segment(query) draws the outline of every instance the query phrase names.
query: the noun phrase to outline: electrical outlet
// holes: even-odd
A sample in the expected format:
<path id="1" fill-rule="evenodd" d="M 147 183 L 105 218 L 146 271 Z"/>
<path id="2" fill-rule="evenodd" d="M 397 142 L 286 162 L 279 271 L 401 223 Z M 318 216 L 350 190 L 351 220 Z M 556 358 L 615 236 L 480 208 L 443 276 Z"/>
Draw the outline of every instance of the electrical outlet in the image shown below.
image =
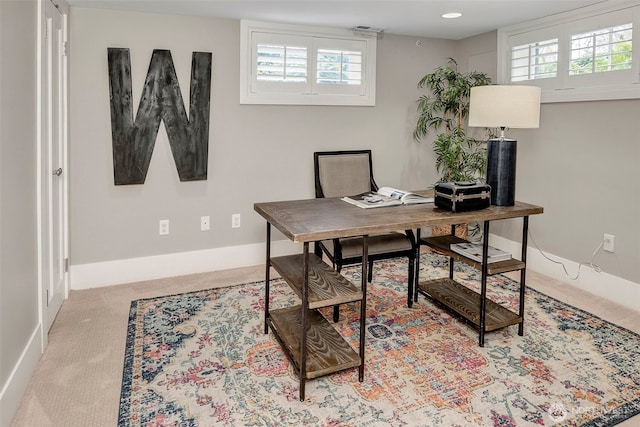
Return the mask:
<path id="1" fill-rule="evenodd" d="M 614 252 L 615 244 L 615 236 L 613 235 L 608 234 L 604 234 L 603 242 L 603 249 L 606 251 L 610 252 Z"/>
<path id="2" fill-rule="evenodd" d="M 159 235 L 168 235 L 169 233 L 169 220 L 167 219 L 165 220 L 160 220 L 159 223 Z"/>
<path id="3" fill-rule="evenodd" d="M 241 218 L 240 214 L 232 214 L 232 218 L 231 225 L 232 228 L 239 228 L 241 224 Z"/>
<path id="4" fill-rule="evenodd" d="M 206 231 L 210 230 L 210 217 L 208 216 L 201 216 L 201 231 Z"/>

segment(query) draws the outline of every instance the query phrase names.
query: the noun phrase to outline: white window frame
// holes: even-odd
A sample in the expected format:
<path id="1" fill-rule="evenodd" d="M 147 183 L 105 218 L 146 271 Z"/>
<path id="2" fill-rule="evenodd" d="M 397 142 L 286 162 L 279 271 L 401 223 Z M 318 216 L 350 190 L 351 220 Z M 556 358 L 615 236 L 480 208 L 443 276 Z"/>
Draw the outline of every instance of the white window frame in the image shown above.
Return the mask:
<path id="1" fill-rule="evenodd" d="M 615 2 L 583 8 L 573 11 L 504 28 L 498 29 L 498 82 L 502 84 L 514 84 L 535 85 L 542 88 L 542 103 L 623 99 L 633 99 L 640 98 L 640 1 L 635 1 Z M 571 40 L 572 35 L 598 28 L 603 28 L 632 22 L 633 28 L 632 42 L 633 48 L 631 69 L 583 75 L 569 75 Z M 559 42 L 558 77 L 511 82 L 511 50 L 514 46 L 558 37 Z"/>
<path id="2" fill-rule="evenodd" d="M 356 35 L 350 30 L 330 28 L 301 26 L 242 20 L 241 25 L 240 50 L 240 104 L 308 105 L 328 105 L 375 106 L 376 72 L 376 56 L 377 36 Z M 307 83 L 296 83 L 258 82 L 256 74 L 256 47 L 259 41 L 271 38 L 289 40 L 299 46 L 307 46 Z M 317 48 L 343 50 L 362 49 L 362 85 L 325 85 L 316 83 Z"/>

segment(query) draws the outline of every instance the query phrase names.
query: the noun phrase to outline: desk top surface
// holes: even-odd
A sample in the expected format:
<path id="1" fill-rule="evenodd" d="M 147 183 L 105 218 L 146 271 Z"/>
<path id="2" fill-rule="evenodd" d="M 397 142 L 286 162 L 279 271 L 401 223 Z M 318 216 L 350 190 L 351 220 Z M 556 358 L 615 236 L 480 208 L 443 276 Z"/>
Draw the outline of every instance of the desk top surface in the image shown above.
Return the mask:
<path id="1" fill-rule="evenodd" d="M 253 209 L 293 242 L 299 243 L 330 239 L 420 228 L 425 226 L 463 224 L 475 221 L 488 221 L 521 217 L 543 213 L 542 207 L 520 202 L 508 207 L 491 206 L 485 209 L 466 212 L 454 213 L 435 207 L 433 203 L 364 209 L 350 204 L 338 198 L 318 198 L 301 200 L 255 203 Z"/>

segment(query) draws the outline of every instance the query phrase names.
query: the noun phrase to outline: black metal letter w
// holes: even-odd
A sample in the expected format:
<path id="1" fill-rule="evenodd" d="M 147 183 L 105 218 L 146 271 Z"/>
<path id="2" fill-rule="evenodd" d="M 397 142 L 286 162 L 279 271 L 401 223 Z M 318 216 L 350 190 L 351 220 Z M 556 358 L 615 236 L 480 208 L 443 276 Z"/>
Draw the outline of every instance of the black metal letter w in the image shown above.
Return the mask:
<path id="1" fill-rule="evenodd" d="M 144 183 L 149 166 L 161 119 L 164 123 L 180 181 L 207 180 L 209 121 L 212 53 L 192 52 L 189 119 L 187 116 L 170 50 L 154 50 L 145 81 L 135 121 L 133 117 L 130 49 L 116 48 L 108 48 L 108 61 L 114 178 L 115 185 L 140 184 Z"/>

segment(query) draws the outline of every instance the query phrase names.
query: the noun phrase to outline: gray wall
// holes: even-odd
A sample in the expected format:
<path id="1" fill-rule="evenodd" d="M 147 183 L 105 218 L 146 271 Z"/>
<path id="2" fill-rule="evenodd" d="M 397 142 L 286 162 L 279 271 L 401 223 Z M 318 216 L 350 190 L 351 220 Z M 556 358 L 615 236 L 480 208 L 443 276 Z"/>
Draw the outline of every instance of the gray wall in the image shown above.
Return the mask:
<path id="1" fill-rule="evenodd" d="M 239 105 L 239 21 L 232 20 L 71 8 L 71 102 L 70 181 L 71 261 L 72 265 L 264 242 L 264 222 L 253 210 L 253 202 L 313 197 L 312 152 L 320 150 L 371 148 L 374 153 L 374 169 L 378 184 L 422 189 L 436 180 L 431 145 L 412 142 L 411 133 L 416 116 L 417 82 L 422 75 L 442 63 L 453 51 L 454 41 L 427 40 L 418 48 L 415 38 L 386 35 L 379 41 L 377 56 L 377 105 L 373 107 L 270 106 Z M 163 125 L 160 130 L 146 184 L 133 186 L 114 186 L 113 181 L 107 64 L 107 47 L 131 48 L 134 102 L 136 109 L 153 48 L 171 49 L 183 93 L 188 97 L 188 78 L 192 51 L 213 51 L 212 91 L 208 181 L 179 183 Z M 170 236 L 158 236 L 158 220 L 170 218 Z M 199 217 L 205 215 L 211 216 L 211 232 L 201 232 Z M 232 213 L 242 214 L 242 228 L 231 229 Z"/>
<path id="2" fill-rule="evenodd" d="M 16 365 L 38 325 L 37 240 L 36 203 L 36 44 L 36 1 L 6 1 L 0 2 L 0 235 L 0 390 L 4 390 Z M 5 409 L 19 396 L 3 396 L 1 409 Z M 2 413 L 0 424 L 5 423 L 12 413 Z"/>
<path id="3" fill-rule="evenodd" d="M 640 99 L 588 102 L 542 103 L 539 129 L 517 130 L 509 131 L 508 136 L 518 140 L 516 199 L 544 206 L 544 215 L 532 217 L 530 222 L 533 239 L 544 251 L 578 263 L 591 261 L 592 255 L 602 240 L 604 233 L 615 235 L 615 253 L 599 251 L 593 262 L 609 274 L 640 284 L 640 228 L 637 224 L 640 215 L 640 143 L 639 129 Z M 488 67 L 484 70 L 495 78 L 496 31 L 459 42 L 456 46 L 456 56 L 463 67 Z M 521 222 L 514 220 L 497 223 L 491 231 L 515 241 L 520 241 Z"/>
<path id="4" fill-rule="evenodd" d="M 264 223 L 252 210 L 255 201 L 313 197 L 312 151 L 371 147 L 374 151 L 374 166 L 378 183 L 412 189 L 428 186 L 436 180 L 430 140 L 417 145 L 410 137 L 415 120 L 416 81 L 453 55 L 463 69 L 485 70 L 495 79 L 496 31 L 457 42 L 429 39 L 417 47 L 415 38 L 385 35 L 378 45 L 377 103 L 375 107 L 332 107 L 239 105 L 239 21 L 73 8 L 71 14 L 71 198 L 71 261 L 74 265 L 202 249 L 218 248 L 263 242 Z M 595 261 L 609 273 L 640 284 L 640 229 L 634 222 L 640 215 L 637 162 L 640 148 L 634 123 L 640 111 L 640 100 L 547 104 L 541 107 L 541 129 L 513 131 L 509 135 L 519 140 L 517 198 L 544 206 L 546 214 L 532 218 L 531 229 L 534 239 L 545 251 L 576 262 L 588 261 L 606 232 L 616 236 L 616 254 L 599 253 Z M 162 125 L 146 184 L 138 186 L 113 186 L 106 55 L 107 46 L 131 48 L 134 94 L 138 98 L 153 48 L 166 48 L 172 51 L 183 93 L 188 93 L 187 81 L 192 50 L 213 51 L 212 98 L 208 181 L 179 183 Z M 519 222 L 496 223 L 493 232 L 519 242 Z M 158 219 L 171 219 L 171 235 L 158 237 Z M 199 232 L 199 216 L 211 215 L 211 232 Z M 230 215 L 242 214 L 242 228 L 230 229 Z"/>
<path id="5" fill-rule="evenodd" d="M 615 253 L 600 252 L 593 262 L 611 274 L 640 284 L 640 230 L 636 224 L 640 216 L 640 142 L 637 129 L 640 116 L 640 100 L 544 104 L 541 110 L 541 128 L 537 130 L 513 132 L 515 138 L 519 140 L 517 188 L 523 199 L 545 206 L 545 214 L 535 221 L 533 234 L 539 245 L 549 252 L 578 262 L 590 261 L 592 253 L 602 240 L 604 233 L 616 235 Z"/>

